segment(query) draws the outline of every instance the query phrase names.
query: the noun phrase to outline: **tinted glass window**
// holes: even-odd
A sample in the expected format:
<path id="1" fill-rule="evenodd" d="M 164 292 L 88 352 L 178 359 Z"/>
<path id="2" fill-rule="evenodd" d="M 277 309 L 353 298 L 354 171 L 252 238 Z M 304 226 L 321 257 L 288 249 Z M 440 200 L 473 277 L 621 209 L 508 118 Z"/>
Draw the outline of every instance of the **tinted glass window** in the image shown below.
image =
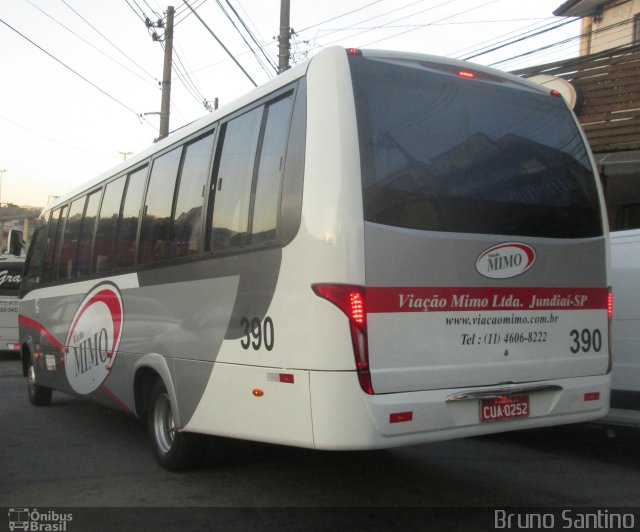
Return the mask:
<path id="1" fill-rule="evenodd" d="M 259 107 L 226 123 L 222 128 L 223 140 L 219 158 L 213 218 L 212 239 L 212 250 L 220 250 L 241 247 L 247 244 L 249 227 L 249 211 L 257 145 L 260 129 L 263 108 Z"/>
<path id="2" fill-rule="evenodd" d="M 598 193 L 586 150 L 571 114 L 561 99 L 510 85 L 500 78 L 480 73 L 473 79 L 463 79 L 443 65 L 410 61 L 397 62 L 351 57 L 351 63 L 359 130 L 365 219 L 377 223 L 417 229 L 475 233 L 556 237 L 588 237 L 602 234 Z"/>
<path id="3" fill-rule="evenodd" d="M 147 166 L 131 174 L 128 179 L 125 197 L 123 203 L 121 217 L 118 226 L 117 248 L 116 259 L 116 268 L 125 268 L 135 265 L 135 260 L 138 223 L 146 179 L 147 171 Z"/>
<path id="4" fill-rule="evenodd" d="M 154 161 L 145 200 L 144 213 L 142 223 L 140 247 L 140 262 L 144 263 L 166 259 L 169 255 L 170 225 L 174 193 L 182 149 L 179 147 L 161 156 Z"/>
<path id="5" fill-rule="evenodd" d="M 179 183 L 171 242 L 170 256 L 175 257 L 195 254 L 199 252 L 202 228 L 202 212 L 205 194 L 205 187 L 208 179 L 211 156 L 213 145 L 213 132 L 205 137 L 187 146 Z"/>
<path id="6" fill-rule="evenodd" d="M 79 235 L 86 201 L 86 196 L 85 196 L 74 201 L 70 206 L 68 218 L 65 225 L 59 258 L 59 279 L 64 280 L 71 279 L 75 277 Z"/>
<path id="7" fill-rule="evenodd" d="M 47 242 L 48 225 L 46 222 L 34 232 L 25 265 L 25 270 L 26 274 L 22 286 L 22 290 L 29 290 L 40 282 L 40 279 L 44 262 Z"/>
<path id="8" fill-rule="evenodd" d="M 53 270 L 53 266 L 56 255 L 56 238 L 58 234 L 58 225 L 60 225 L 60 220 L 62 212 L 62 208 L 61 208 L 51 212 L 51 219 L 49 223 L 49 229 L 46 238 L 47 241 L 45 245 L 46 250 L 42 267 L 42 281 L 45 282 L 50 281 L 54 279 Z"/>
<path id="9" fill-rule="evenodd" d="M 275 241 L 277 234 L 277 225 L 281 191 L 282 180 L 293 101 L 293 94 L 267 106 L 267 114 L 260 154 L 253 213 L 251 242 L 260 243 Z"/>
<path id="10" fill-rule="evenodd" d="M 117 224 L 121 206 L 125 182 L 125 177 L 123 176 L 111 182 L 106 186 L 96 230 L 96 235 L 94 253 L 94 272 L 99 273 L 109 272 L 113 270 L 115 250 L 115 240 Z"/>
<path id="11" fill-rule="evenodd" d="M 91 273 L 91 267 L 92 247 L 95 224 L 101 197 L 101 190 L 93 193 L 88 197 L 78 243 L 77 273 L 78 277 L 85 277 Z"/>

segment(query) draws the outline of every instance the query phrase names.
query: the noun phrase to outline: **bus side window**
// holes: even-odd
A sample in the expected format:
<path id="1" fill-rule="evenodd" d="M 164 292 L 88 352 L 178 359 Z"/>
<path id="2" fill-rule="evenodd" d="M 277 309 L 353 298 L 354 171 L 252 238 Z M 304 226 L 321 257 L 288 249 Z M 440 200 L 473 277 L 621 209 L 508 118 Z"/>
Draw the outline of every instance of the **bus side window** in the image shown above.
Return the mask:
<path id="1" fill-rule="evenodd" d="M 94 192 L 88 196 L 87 203 L 78 239 L 77 277 L 81 278 L 85 277 L 91 273 L 91 268 L 92 246 L 98 211 L 102 189 Z"/>
<path id="2" fill-rule="evenodd" d="M 176 201 L 176 206 L 172 226 L 170 256 L 177 257 L 193 255 L 199 253 L 202 234 L 202 212 L 204 200 L 204 193 L 209 174 L 214 135 L 212 131 L 205 137 L 200 139 L 186 147 L 186 152 L 180 175 Z"/>
<path id="3" fill-rule="evenodd" d="M 46 250 L 42 272 L 42 282 L 47 282 L 55 280 L 57 275 L 57 263 L 56 259 L 58 255 L 57 251 L 66 215 L 67 206 L 64 206 L 52 212 L 51 220 L 47 236 Z"/>
<path id="4" fill-rule="evenodd" d="M 95 273 L 102 273 L 112 271 L 115 252 L 115 239 L 117 226 L 123 195 L 125 180 L 125 176 L 122 176 L 117 179 L 107 184 L 105 190 L 104 195 L 96 228 L 96 235 L 94 247 L 93 262 Z"/>
<path id="5" fill-rule="evenodd" d="M 223 124 L 221 132 L 222 146 L 218 148 L 217 174 L 215 184 L 211 242 L 210 249 L 215 252 L 244 247 L 248 243 L 249 227 L 249 215 L 256 153 L 263 111 L 262 105 Z"/>
<path id="6" fill-rule="evenodd" d="M 169 252 L 170 225 L 175 186 L 183 148 L 180 146 L 154 160 L 149 181 L 145 200 L 140 239 L 140 248 L 139 263 L 146 263 L 159 261 L 168 258 Z"/>
<path id="7" fill-rule="evenodd" d="M 293 93 L 288 96 L 268 105 L 266 109 L 267 116 L 260 146 L 259 163 L 255 188 L 255 199 L 253 211 L 251 243 L 256 244 L 274 242 L 277 237 L 277 226 L 286 151 L 291 119 L 291 114 L 293 103 Z"/>
<path id="8" fill-rule="evenodd" d="M 123 202 L 122 210 L 118 227 L 116 265 L 117 270 L 135 265 L 137 234 L 138 224 L 140 217 L 140 210 L 146 182 L 147 170 L 147 165 L 129 175 L 125 196 Z"/>
<path id="9" fill-rule="evenodd" d="M 60 248 L 58 271 L 60 280 L 72 280 L 75 276 L 79 234 L 87 197 L 84 196 L 72 202 L 69 211 L 68 217 L 64 226 Z"/>
<path id="10" fill-rule="evenodd" d="M 25 274 L 21 288 L 21 295 L 36 287 L 40 282 L 46 249 L 48 227 L 48 221 L 44 221 L 46 222 L 34 232 L 31 243 L 25 266 Z"/>

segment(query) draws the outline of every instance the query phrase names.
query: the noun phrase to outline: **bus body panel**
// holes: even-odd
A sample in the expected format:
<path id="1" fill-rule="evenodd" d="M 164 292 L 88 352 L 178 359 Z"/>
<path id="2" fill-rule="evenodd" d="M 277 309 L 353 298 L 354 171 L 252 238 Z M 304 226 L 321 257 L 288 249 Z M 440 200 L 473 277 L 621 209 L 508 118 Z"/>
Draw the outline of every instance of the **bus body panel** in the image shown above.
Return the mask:
<path id="1" fill-rule="evenodd" d="M 351 450 L 394 447 L 498 432 L 585 421 L 604 416 L 608 412 L 609 394 L 609 376 L 602 376 L 548 381 L 549 386 L 557 386 L 556 390 L 530 394 L 530 417 L 503 421 L 481 422 L 478 401 L 450 401 L 459 393 L 470 392 L 469 387 L 374 395 L 363 395 L 354 372 L 310 372 L 315 447 L 320 449 Z M 585 394 L 599 393 L 598 399 L 591 401 L 584 400 Z M 336 427 L 345 427 L 340 432 Z"/>
<path id="2" fill-rule="evenodd" d="M 609 363 L 608 332 L 606 302 L 606 265 L 604 259 L 604 238 L 576 241 L 544 239 L 519 239 L 536 252 L 535 264 L 523 274 L 506 280 L 483 279 L 476 267 L 477 259 L 485 251 L 510 239 L 472 235 L 454 235 L 389 227 L 367 223 L 366 228 L 367 286 L 371 312 L 368 317 L 369 347 L 374 389 L 378 393 L 497 384 L 505 382 L 539 381 L 557 378 L 605 374 Z M 574 343 L 576 332 L 584 330 L 596 335 L 597 351 L 585 352 Z M 594 255 L 603 258 L 592 268 L 585 268 Z"/>

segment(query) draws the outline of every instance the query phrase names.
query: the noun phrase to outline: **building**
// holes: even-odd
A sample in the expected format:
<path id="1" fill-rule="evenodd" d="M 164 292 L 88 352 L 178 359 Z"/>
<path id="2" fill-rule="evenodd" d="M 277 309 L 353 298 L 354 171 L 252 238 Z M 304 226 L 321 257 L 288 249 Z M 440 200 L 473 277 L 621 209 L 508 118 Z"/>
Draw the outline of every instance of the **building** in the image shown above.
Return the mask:
<path id="1" fill-rule="evenodd" d="M 557 16 L 582 17 L 581 53 L 579 57 L 559 62 L 522 69 L 513 73 L 545 83 L 568 82 L 573 89 L 574 110 L 584 130 L 597 162 L 605 191 L 611 230 L 640 228 L 640 37 L 640 0 L 569 0 L 553 12 Z"/>
<path id="2" fill-rule="evenodd" d="M 640 0 L 568 0 L 552 13 L 557 16 L 580 17 L 582 21 L 580 55 L 588 55 L 640 43 Z"/>

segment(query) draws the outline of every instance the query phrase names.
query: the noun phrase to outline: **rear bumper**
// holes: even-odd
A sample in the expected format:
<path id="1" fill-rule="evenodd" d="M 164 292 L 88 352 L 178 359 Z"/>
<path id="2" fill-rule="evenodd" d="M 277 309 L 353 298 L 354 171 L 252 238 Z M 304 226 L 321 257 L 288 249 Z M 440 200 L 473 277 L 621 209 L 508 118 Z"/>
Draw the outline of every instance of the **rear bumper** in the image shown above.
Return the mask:
<path id="1" fill-rule="evenodd" d="M 529 417 L 481 423 L 479 401 L 474 399 L 451 401 L 450 398 L 471 392 L 481 392 L 487 388 L 453 389 L 374 395 L 367 395 L 360 389 L 355 372 L 310 372 L 310 385 L 314 443 L 315 448 L 337 450 L 385 448 L 508 431 L 595 420 L 604 417 L 609 411 L 610 375 L 548 381 L 540 389 L 540 383 L 530 383 L 534 390 L 529 393 Z M 511 386 L 504 386 L 505 394 Z M 491 390 L 501 389 L 492 385 Z M 517 386 L 528 388 L 526 384 Z"/>

